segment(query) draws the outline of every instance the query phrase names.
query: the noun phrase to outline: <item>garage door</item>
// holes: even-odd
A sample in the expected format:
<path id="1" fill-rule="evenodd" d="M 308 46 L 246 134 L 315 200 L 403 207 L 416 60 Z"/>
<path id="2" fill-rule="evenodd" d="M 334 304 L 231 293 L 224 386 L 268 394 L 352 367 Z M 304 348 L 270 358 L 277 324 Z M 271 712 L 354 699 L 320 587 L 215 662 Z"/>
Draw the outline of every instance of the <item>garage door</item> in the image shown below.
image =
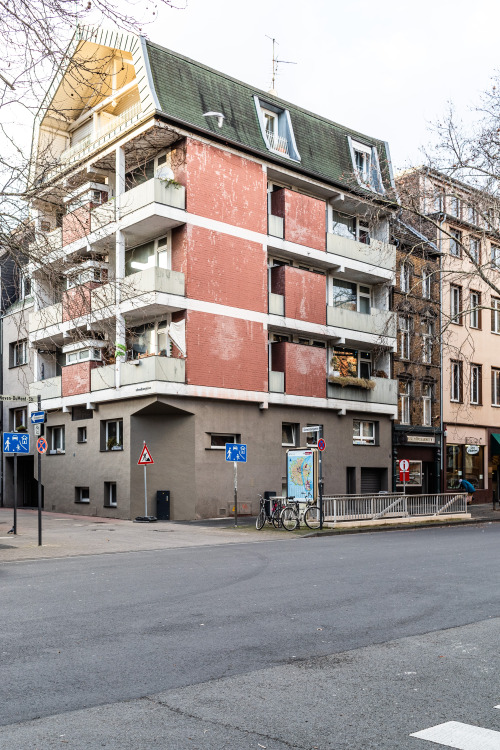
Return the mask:
<path id="1" fill-rule="evenodd" d="M 367 494 L 378 493 L 382 488 L 383 469 L 375 468 L 361 468 L 361 494 Z"/>

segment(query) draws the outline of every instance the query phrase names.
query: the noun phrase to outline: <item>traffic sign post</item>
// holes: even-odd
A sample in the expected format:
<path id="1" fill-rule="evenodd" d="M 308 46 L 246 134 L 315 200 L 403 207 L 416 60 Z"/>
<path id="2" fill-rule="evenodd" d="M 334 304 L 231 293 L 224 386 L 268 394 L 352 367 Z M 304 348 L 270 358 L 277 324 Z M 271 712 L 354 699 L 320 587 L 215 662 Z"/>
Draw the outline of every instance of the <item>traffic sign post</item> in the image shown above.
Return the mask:
<path id="1" fill-rule="evenodd" d="M 43 453 L 45 453 L 47 449 L 47 443 L 43 437 L 40 437 L 37 442 L 37 449 L 38 453 L 37 460 L 37 500 L 38 522 L 38 546 L 42 546 L 42 476 L 41 478 L 42 470 L 41 458 L 42 452 L 39 446 L 42 440 L 45 445 L 45 449 Z M 38 411 L 32 414 L 32 423 L 43 431 L 44 422 L 46 422 L 47 416 L 45 411 L 41 412 L 41 396 L 38 394 L 37 401 L 37 405 Z M 33 423 L 33 416 L 35 416 L 35 420 Z"/>
<path id="2" fill-rule="evenodd" d="M 3 454 L 13 454 L 14 458 L 14 495 L 13 502 L 14 506 L 13 511 L 13 528 L 12 532 L 15 536 L 17 533 L 17 454 L 20 453 L 24 454 L 29 453 L 30 442 L 28 433 L 4 432 L 3 435 Z"/>
<path id="3" fill-rule="evenodd" d="M 399 462 L 399 467 L 400 481 L 403 485 L 403 494 L 405 494 L 406 482 L 409 482 L 409 461 L 406 459 L 401 459 Z"/>
<path id="4" fill-rule="evenodd" d="M 234 466 L 234 499 L 235 527 L 237 526 L 238 515 L 237 502 L 237 464 L 241 462 L 247 463 L 247 444 L 229 443 L 225 443 L 225 458 L 227 462 L 233 462 Z"/>
<path id="5" fill-rule="evenodd" d="M 147 487 L 147 480 L 146 467 L 150 465 L 154 464 L 154 460 L 144 440 L 142 450 L 137 464 L 144 467 L 144 486 L 145 508 L 145 513 L 144 517 L 136 517 L 135 522 L 156 522 L 157 518 L 154 516 L 148 516 Z"/>

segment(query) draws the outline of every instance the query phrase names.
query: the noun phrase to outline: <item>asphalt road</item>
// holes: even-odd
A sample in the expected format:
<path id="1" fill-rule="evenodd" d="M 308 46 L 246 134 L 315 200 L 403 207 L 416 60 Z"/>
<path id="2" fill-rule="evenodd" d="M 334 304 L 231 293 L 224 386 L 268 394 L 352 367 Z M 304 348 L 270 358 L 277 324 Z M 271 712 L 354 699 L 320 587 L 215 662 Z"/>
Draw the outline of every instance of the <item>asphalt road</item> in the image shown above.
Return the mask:
<path id="1" fill-rule="evenodd" d="M 0 564 L 0 726 L 0 749 L 19 750 L 65 746 L 73 748 L 232 748 L 285 748 L 430 750 L 438 744 L 409 735 L 446 721 L 458 721 L 500 732 L 500 700 L 498 643 L 500 632 L 499 560 L 500 524 L 471 527 L 393 532 L 243 544 Z"/>

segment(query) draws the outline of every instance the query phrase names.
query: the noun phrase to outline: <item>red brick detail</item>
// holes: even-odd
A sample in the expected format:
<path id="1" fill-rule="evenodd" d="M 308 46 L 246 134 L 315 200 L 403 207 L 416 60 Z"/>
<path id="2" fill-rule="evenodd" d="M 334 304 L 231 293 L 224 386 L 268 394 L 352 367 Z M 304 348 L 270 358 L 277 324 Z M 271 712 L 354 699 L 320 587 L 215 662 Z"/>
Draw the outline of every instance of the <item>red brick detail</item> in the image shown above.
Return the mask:
<path id="1" fill-rule="evenodd" d="M 91 209 L 99 204 L 87 203 L 74 211 L 63 216 L 62 223 L 62 245 L 64 246 L 84 237 L 90 233 L 91 229 Z"/>
<path id="2" fill-rule="evenodd" d="M 271 269 L 271 292 L 285 296 L 285 316 L 294 319 L 326 325 L 326 276 L 303 270 L 299 268 L 288 266 L 282 266 Z"/>
<path id="3" fill-rule="evenodd" d="M 75 287 L 68 290 L 63 293 L 62 304 L 63 318 L 63 322 L 81 317 L 91 312 L 91 291 L 100 285 L 96 282 L 89 282 Z"/>
<path id="4" fill-rule="evenodd" d="M 193 385 L 266 392 L 268 388 L 267 332 L 260 323 L 194 311 L 187 311 L 186 336 L 187 340 L 186 383 Z"/>
<path id="5" fill-rule="evenodd" d="M 267 312 L 267 258 L 261 244 L 191 225 L 187 225 L 173 235 L 172 250 L 172 269 L 183 272 L 185 276 L 187 297 L 239 308 L 262 312 Z"/>
<path id="6" fill-rule="evenodd" d="M 81 394 L 90 392 L 91 388 L 91 370 L 101 365 L 94 361 L 88 361 L 86 362 L 80 362 L 69 365 L 62 368 L 62 397 Z"/>
<path id="7" fill-rule="evenodd" d="M 272 370 L 285 373 L 285 394 L 313 397 L 326 398 L 326 350 L 322 348 L 309 346 L 287 342 L 272 343 Z"/>
<path id="8" fill-rule="evenodd" d="M 325 202 L 297 192 L 283 188 L 271 193 L 271 210 L 273 215 L 279 216 L 284 219 L 284 239 L 299 244 L 323 251 L 326 251 L 326 209 Z"/>
<path id="9" fill-rule="evenodd" d="M 186 185 L 186 208 L 189 212 L 240 227 L 265 234 L 267 233 L 267 178 L 260 165 L 244 157 L 223 150 L 214 146 L 187 138 L 185 171 L 182 177 Z"/>

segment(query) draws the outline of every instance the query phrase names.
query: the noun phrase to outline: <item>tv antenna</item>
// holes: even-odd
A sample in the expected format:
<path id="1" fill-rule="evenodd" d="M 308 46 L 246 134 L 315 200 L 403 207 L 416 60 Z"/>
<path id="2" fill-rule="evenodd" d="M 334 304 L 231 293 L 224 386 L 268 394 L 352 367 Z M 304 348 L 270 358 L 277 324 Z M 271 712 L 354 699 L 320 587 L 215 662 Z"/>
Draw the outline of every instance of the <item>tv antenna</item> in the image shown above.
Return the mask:
<path id="1" fill-rule="evenodd" d="M 276 94 L 275 86 L 276 80 L 278 73 L 278 64 L 298 64 L 293 61 L 288 61 L 282 60 L 277 58 L 276 47 L 278 43 L 275 38 L 266 35 L 272 42 L 273 55 L 272 64 L 272 82 L 271 89 L 270 93 Z"/>

